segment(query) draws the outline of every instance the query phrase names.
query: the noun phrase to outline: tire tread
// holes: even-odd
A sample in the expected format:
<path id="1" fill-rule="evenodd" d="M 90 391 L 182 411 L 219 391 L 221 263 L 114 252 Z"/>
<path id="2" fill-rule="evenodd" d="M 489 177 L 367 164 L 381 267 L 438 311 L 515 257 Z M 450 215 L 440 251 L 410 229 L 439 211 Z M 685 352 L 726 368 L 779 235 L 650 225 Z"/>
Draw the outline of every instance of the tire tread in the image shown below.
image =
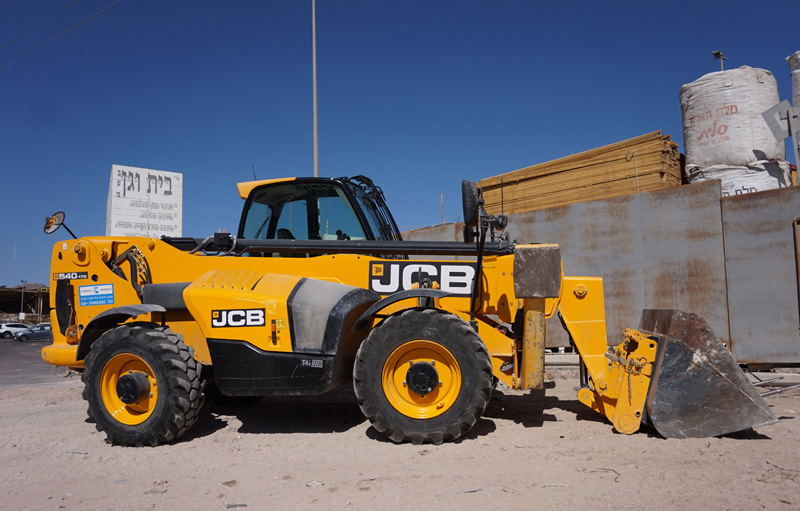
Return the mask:
<path id="1" fill-rule="evenodd" d="M 485 346 L 475 331 L 460 318 L 437 309 L 411 309 L 386 319 L 369 334 L 358 350 L 354 367 L 354 390 L 362 412 L 375 429 L 396 443 L 412 443 L 417 445 L 427 443 L 439 444 L 457 439 L 473 427 L 484 411 L 490 398 L 492 385 L 492 371 L 491 362 Z M 437 429 L 421 428 L 415 432 L 392 421 L 390 415 L 397 413 L 393 408 L 380 410 L 389 404 L 384 402 L 377 393 L 382 393 L 380 376 L 375 380 L 374 372 L 380 375 L 381 369 L 371 360 L 385 338 L 386 333 L 398 330 L 405 331 L 423 331 L 434 327 L 441 338 L 454 338 L 465 344 L 465 349 L 474 358 L 477 374 L 475 381 L 467 382 L 465 388 L 472 391 L 468 402 L 452 421 Z"/>
<path id="2" fill-rule="evenodd" d="M 82 396 L 88 403 L 88 416 L 94 420 L 98 432 L 105 432 L 109 443 L 127 446 L 155 446 L 170 442 L 182 436 L 196 421 L 203 405 L 202 382 L 200 376 L 201 363 L 195 361 L 181 337 L 172 332 L 169 328 L 147 323 L 122 324 L 105 333 L 95 342 L 85 360 L 87 369 L 82 376 L 84 387 Z M 133 349 L 145 349 L 157 357 L 158 362 L 167 373 L 166 408 L 161 417 L 150 417 L 142 425 L 140 433 L 117 431 L 113 419 L 106 418 L 102 409 L 102 401 L 94 384 L 107 360 L 102 359 L 103 354 L 118 344 L 128 345 Z"/>

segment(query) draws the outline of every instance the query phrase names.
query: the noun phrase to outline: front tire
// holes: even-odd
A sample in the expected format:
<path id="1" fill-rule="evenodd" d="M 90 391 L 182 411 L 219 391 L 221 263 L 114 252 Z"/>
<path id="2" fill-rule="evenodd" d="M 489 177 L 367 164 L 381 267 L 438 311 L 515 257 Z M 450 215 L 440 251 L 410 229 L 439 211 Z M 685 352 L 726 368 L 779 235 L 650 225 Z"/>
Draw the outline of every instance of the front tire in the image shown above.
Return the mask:
<path id="1" fill-rule="evenodd" d="M 109 443 L 127 446 L 159 445 L 173 441 L 183 435 L 197 420 L 203 401 L 200 373 L 201 365 L 196 362 L 182 340 L 168 328 L 149 323 L 123 324 L 104 333 L 93 345 L 85 360 L 86 368 L 81 378 L 84 383 L 83 397 L 88 403 L 88 415 L 95 420 L 97 430 L 105 432 Z"/>
<path id="2" fill-rule="evenodd" d="M 354 389 L 361 409 L 374 428 L 396 443 L 436 444 L 457 439 L 473 427 L 487 406 L 491 394 L 492 380 L 491 362 L 485 346 L 475 331 L 457 316 L 434 309 L 422 310 L 409 310 L 385 320 L 373 330 L 359 348 L 354 367 Z"/>
<path id="3" fill-rule="evenodd" d="M 22 342 L 27 342 L 28 340 L 28 336 L 26 335 L 20 335 L 18 338 L 19 341 Z"/>

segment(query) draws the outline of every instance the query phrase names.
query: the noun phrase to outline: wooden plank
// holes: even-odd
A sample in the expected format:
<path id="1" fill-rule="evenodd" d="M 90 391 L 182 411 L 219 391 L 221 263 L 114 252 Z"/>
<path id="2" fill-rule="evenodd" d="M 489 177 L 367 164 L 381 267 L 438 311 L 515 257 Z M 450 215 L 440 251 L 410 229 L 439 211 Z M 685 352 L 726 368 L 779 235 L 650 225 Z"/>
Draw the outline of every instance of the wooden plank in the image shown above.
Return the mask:
<path id="1" fill-rule="evenodd" d="M 606 199 L 639 192 L 681 186 L 681 155 L 677 151 L 677 144 L 658 131 L 624 141 L 482 180 L 477 184 L 482 189 L 486 208 L 489 213 L 515 213 L 593 200 Z"/>
<path id="2" fill-rule="evenodd" d="M 680 178 L 667 174 L 648 173 L 637 177 L 633 175 L 624 176 L 612 181 L 602 180 L 589 184 L 581 184 L 549 190 L 545 193 L 538 193 L 532 190 L 527 192 L 523 191 L 515 194 L 493 193 L 485 197 L 487 211 L 493 211 L 498 212 L 502 209 L 506 212 L 511 209 L 518 211 L 527 211 L 526 207 L 538 206 L 534 209 L 539 209 L 541 203 L 545 202 L 549 203 L 554 202 L 562 204 L 613 197 L 651 190 L 680 186 Z"/>
<path id="3" fill-rule="evenodd" d="M 676 173 L 668 173 L 663 171 L 663 166 L 656 161 L 647 165 L 634 167 L 618 168 L 611 173 L 604 168 L 599 168 L 591 170 L 583 170 L 572 173 L 564 173 L 556 175 L 544 176 L 532 182 L 518 183 L 507 186 L 484 189 L 484 200 L 489 204 L 503 200 L 511 203 L 519 198 L 542 196 L 562 190 L 580 187 L 586 187 L 606 182 L 612 182 L 634 177 L 632 188 L 625 190 L 629 193 L 637 193 L 635 181 L 637 175 L 640 180 L 651 174 L 655 175 L 664 180 L 673 178 L 680 183 L 680 175 Z"/>
<path id="4" fill-rule="evenodd" d="M 505 202 L 502 207 L 502 212 L 506 214 L 518 213 L 584 202 L 613 198 L 632 194 L 628 191 L 635 186 L 634 177 L 615 182 L 603 183 L 589 187 L 581 187 L 552 193 L 545 196 L 518 201 L 514 203 Z M 639 192 L 653 191 L 673 187 L 680 185 L 680 180 L 672 178 L 672 186 L 665 186 L 661 179 L 651 175 L 646 179 L 639 178 Z M 500 204 L 496 204 L 490 209 L 497 213 L 501 212 Z"/>
<path id="5" fill-rule="evenodd" d="M 655 151 L 666 151 L 673 150 L 676 145 L 667 135 L 658 135 L 661 131 L 594 149 L 573 155 L 528 167 L 481 180 L 479 184 L 483 187 L 498 186 L 501 180 L 506 183 L 535 176 L 544 173 L 570 169 L 596 162 L 615 160 L 625 156 L 627 152 L 636 149 L 637 155 Z"/>

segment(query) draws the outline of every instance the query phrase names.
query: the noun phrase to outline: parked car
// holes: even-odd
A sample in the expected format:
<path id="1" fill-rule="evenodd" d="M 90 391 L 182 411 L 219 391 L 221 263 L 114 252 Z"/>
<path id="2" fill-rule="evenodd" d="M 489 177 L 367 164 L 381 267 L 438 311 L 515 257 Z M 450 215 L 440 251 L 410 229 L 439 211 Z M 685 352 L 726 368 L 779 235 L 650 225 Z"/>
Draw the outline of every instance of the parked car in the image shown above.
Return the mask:
<path id="1" fill-rule="evenodd" d="M 30 326 L 20 323 L 4 323 L 0 325 L 0 336 L 5 339 L 11 339 L 15 333 L 27 330 Z"/>
<path id="2" fill-rule="evenodd" d="M 41 323 L 14 334 L 14 339 L 15 339 L 21 342 L 25 342 L 31 339 L 52 339 L 51 330 L 51 325 L 48 323 Z"/>

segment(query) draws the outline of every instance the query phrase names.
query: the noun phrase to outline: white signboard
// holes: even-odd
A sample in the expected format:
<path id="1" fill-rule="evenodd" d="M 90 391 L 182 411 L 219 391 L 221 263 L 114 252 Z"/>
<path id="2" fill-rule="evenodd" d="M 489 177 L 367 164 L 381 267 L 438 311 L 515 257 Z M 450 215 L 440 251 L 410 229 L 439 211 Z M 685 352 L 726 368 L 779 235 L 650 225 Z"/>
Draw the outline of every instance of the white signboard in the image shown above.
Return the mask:
<path id="1" fill-rule="evenodd" d="M 182 173 L 171 172 L 116 165 L 112 165 L 112 169 L 107 206 L 106 236 L 128 236 L 159 237 L 163 235 L 177 237 L 182 236 Z"/>

